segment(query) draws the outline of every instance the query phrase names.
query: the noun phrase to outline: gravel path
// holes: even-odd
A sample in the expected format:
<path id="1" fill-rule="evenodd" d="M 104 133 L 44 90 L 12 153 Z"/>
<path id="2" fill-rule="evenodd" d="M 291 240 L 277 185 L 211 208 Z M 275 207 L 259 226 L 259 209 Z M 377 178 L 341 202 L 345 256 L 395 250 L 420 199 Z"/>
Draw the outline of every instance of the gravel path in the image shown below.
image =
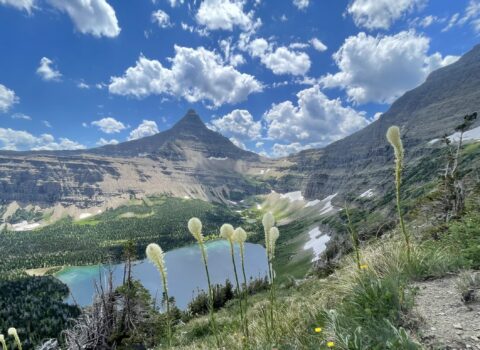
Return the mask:
<path id="1" fill-rule="evenodd" d="M 420 326 L 421 342 L 429 349 L 469 349 L 480 350 L 480 302 L 476 302 L 472 304 L 464 305 L 462 301 L 459 293 L 456 289 L 456 282 L 457 276 L 417 283 L 415 285 L 418 289 L 415 310 L 420 317 L 421 327 Z"/>

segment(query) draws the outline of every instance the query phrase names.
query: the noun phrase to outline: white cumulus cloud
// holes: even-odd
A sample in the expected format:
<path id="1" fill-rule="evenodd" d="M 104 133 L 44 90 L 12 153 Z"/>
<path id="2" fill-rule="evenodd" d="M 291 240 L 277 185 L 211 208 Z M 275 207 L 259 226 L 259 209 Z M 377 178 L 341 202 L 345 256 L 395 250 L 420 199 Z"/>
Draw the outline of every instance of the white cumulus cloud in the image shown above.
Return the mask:
<path id="1" fill-rule="evenodd" d="M 162 10 L 158 10 L 152 13 L 152 21 L 162 28 L 167 28 L 172 26 L 172 24 L 170 21 L 170 16 L 164 11 Z"/>
<path id="2" fill-rule="evenodd" d="M 297 8 L 302 10 L 307 8 L 309 5 L 310 0 L 293 0 L 293 3 Z"/>
<path id="3" fill-rule="evenodd" d="M 284 46 L 274 48 L 274 45 L 269 43 L 263 38 L 259 38 L 252 41 L 248 44 L 248 50 L 252 57 L 256 57 L 260 58 L 261 62 L 276 75 L 288 74 L 295 75 L 303 75 L 307 73 L 311 65 L 310 57 L 305 53 L 290 49 Z"/>
<path id="4" fill-rule="evenodd" d="M 245 31 L 250 30 L 257 24 L 253 17 L 253 12 L 245 13 L 243 8 L 245 4 L 246 0 L 203 0 L 196 15 L 196 19 L 197 23 L 205 27 L 209 30 L 224 30 L 231 31 L 236 27 L 238 27 Z"/>
<path id="5" fill-rule="evenodd" d="M 119 142 L 118 140 L 114 139 L 107 140 L 103 138 L 100 138 L 96 143 L 97 146 L 114 145 L 118 144 Z"/>
<path id="6" fill-rule="evenodd" d="M 249 111 L 236 109 L 220 118 L 212 119 L 209 126 L 212 129 L 228 136 L 233 136 L 240 139 L 241 138 L 257 139 L 261 137 L 262 126 L 260 121 L 255 121 Z"/>
<path id="7" fill-rule="evenodd" d="M 275 143 L 272 147 L 272 155 L 275 157 L 283 157 L 293 153 L 297 153 L 303 150 L 309 149 L 315 147 L 315 145 L 310 144 L 304 145 L 298 142 L 293 142 L 295 143 L 287 144 L 283 144 Z"/>
<path id="8" fill-rule="evenodd" d="M 175 56 L 170 59 L 171 68 L 166 68 L 159 61 L 150 59 L 140 56 L 135 66 L 128 68 L 122 77 L 112 77 L 109 87 L 110 93 L 141 98 L 151 95 L 160 95 L 164 94 L 185 98 L 188 102 L 209 101 L 216 107 L 228 103 L 232 104 L 245 100 L 249 94 L 263 90 L 262 84 L 251 75 L 241 73 L 231 66 L 226 64 L 218 54 L 201 47 L 197 49 L 175 46 Z"/>
<path id="9" fill-rule="evenodd" d="M 16 95 L 14 91 L 1 84 L 0 85 L 0 113 L 3 113 L 8 111 L 13 105 L 19 101 L 19 99 Z"/>
<path id="10" fill-rule="evenodd" d="M 35 0 L 0 0 L 0 5 L 6 5 L 14 7 L 19 10 L 24 10 L 28 12 L 30 14 L 35 5 Z"/>
<path id="11" fill-rule="evenodd" d="M 103 132 L 108 134 L 117 133 L 127 128 L 123 123 L 111 117 L 107 117 L 96 121 L 91 122 L 92 125 L 96 126 Z"/>
<path id="12" fill-rule="evenodd" d="M 111 5 L 105 0 L 46 0 L 52 6 L 63 12 L 67 13 L 72 20 L 77 30 L 83 34 L 90 34 L 96 37 L 114 37 L 118 36 L 121 30 L 119 26 L 115 11 Z"/>
<path id="13" fill-rule="evenodd" d="M 342 102 L 338 99 L 329 99 L 320 89 L 318 85 L 301 91 L 297 95 L 298 99 L 296 105 L 292 102 L 288 100 L 274 105 L 264 114 L 263 118 L 267 124 L 268 136 L 279 143 L 287 144 L 300 143 L 305 147 L 308 145 L 320 146 L 324 146 L 332 142 L 345 137 L 354 132 L 366 126 L 369 122 L 365 117 L 365 113 L 357 111 L 350 107 L 342 105 Z"/>
<path id="14" fill-rule="evenodd" d="M 0 128 L 0 149 L 9 150 L 19 150 L 17 151 L 26 150 L 72 150 L 83 149 L 86 147 L 79 143 L 66 138 L 60 138 L 57 140 L 50 134 L 43 134 L 39 136 L 35 136 L 25 131 L 8 128 Z"/>
<path id="15" fill-rule="evenodd" d="M 427 0 L 352 0 L 346 11 L 352 16 L 354 21 L 357 26 L 369 29 L 389 29 L 391 25 L 405 14 L 411 12 L 425 4 Z"/>
<path id="16" fill-rule="evenodd" d="M 392 36 L 372 36 L 362 33 L 348 37 L 333 57 L 339 69 L 338 73 L 325 75 L 321 80 L 325 87 L 339 87 L 345 89 L 350 101 L 359 104 L 370 102 L 385 103 L 390 103 L 407 91 L 417 86 L 424 81 L 429 73 L 434 70 L 454 62 L 459 58 L 455 56 L 448 56 L 442 57 L 441 53 L 428 54 L 430 39 L 424 36 L 419 35 L 412 31 L 404 31 Z"/>
<path id="17" fill-rule="evenodd" d="M 128 138 L 128 140 L 133 140 L 153 135 L 159 132 L 158 127 L 155 121 L 147 120 L 143 120 L 142 122 L 136 129 L 132 130 Z"/>
<path id="18" fill-rule="evenodd" d="M 62 75 L 54 66 L 54 62 L 48 58 L 46 57 L 42 57 L 44 58 L 41 58 L 39 67 L 37 69 L 37 73 L 43 80 L 48 81 L 59 81 Z"/>
<path id="19" fill-rule="evenodd" d="M 312 38 L 310 41 L 310 42 L 314 49 L 320 52 L 326 51 L 328 48 L 324 43 L 317 38 Z"/>

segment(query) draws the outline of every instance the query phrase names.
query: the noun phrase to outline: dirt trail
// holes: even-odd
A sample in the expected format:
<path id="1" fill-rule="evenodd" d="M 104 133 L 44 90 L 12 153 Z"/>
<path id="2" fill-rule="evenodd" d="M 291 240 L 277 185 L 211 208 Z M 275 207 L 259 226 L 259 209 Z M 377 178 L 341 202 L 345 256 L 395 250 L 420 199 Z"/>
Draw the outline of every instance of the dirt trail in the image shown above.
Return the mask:
<path id="1" fill-rule="evenodd" d="M 415 309 L 420 318 L 421 325 L 420 329 L 421 341 L 425 345 L 427 349 L 469 349 L 480 350 L 480 301 L 466 305 L 462 302 L 460 294 L 456 288 L 457 275 L 436 280 L 417 283 L 418 291 Z"/>

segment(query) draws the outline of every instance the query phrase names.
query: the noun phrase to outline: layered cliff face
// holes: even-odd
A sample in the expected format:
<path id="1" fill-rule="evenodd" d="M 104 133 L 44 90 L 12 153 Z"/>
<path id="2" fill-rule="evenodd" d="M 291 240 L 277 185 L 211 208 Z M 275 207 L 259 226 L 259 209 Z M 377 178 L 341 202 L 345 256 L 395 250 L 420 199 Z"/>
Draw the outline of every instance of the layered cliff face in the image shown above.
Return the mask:
<path id="1" fill-rule="evenodd" d="M 81 151 L 0 152 L 0 201 L 5 204 L 15 201 L 22 205 L 32 204 L 48 207 L 58 204 L 65 206 L 73 205 L 80 208 L 98 206 L 133 196 L 164 194 L 180 197 L 193 197 L 213 201 L 234 200 L 267 190 L 264 186 L 255 182 L 245 176 L 250 169 L 262 166 L 262 158 L 257 154 L 239 149 L 223 136 L 207 128 L 194 111 L 190 111 L 172 129 L 152 136 L 116 145 L 111 145 L 89 150 Z"/>

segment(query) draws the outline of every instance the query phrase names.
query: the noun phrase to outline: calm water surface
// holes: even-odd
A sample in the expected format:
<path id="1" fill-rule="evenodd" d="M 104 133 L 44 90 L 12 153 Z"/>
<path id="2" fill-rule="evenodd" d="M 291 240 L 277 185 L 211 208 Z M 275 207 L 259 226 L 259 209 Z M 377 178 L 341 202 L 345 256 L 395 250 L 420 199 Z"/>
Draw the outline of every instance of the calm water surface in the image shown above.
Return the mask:
<path id="1" fill-rule="evenodd" d="M 175 297 L 177 306 L 182 309 L 186 308 L 189 302 L 201 289 L 208 290 L 204 268 L 198 246 L 197 244 L 173 250 L 166 252 L 166 262 L 168 278 L 169 295 Z M 81 306 L 86 306 L 92 303 L 95 290 L 94 283 L 101 275 L 104 282 L 108 267 L 101 265 L 79 266 L 68 267 L 54 275 L 68 286 L 71 292 L 69 299 L 70 303 L 74 300 Z M 228 242 L 223 239 L 206 243 L 209 269 L 212 283 L 223 285 L 228 278 L 235 286 L 235 282 Z M 136 262 L 132 270 L 134 278 L 140 280 L 144 287 L 148 289 L 153 297 L 157 296 L 158 301 L 161 297 L 163 291 L 160 276 L 154 265 L 146 259 Z M 264 277 L 267 273 L 267 265 L 264 247 L 257 244 L 245 243 L 245 266 L 247 278 Z M 122 284 L 124 264 L 111 265 L 113 269 L 114 285 Z M 236 248 L 237 269 L 241 266 L 240 261 L 239 249 Z M 244 280 L 240 272 L 239 279 Z"/>

